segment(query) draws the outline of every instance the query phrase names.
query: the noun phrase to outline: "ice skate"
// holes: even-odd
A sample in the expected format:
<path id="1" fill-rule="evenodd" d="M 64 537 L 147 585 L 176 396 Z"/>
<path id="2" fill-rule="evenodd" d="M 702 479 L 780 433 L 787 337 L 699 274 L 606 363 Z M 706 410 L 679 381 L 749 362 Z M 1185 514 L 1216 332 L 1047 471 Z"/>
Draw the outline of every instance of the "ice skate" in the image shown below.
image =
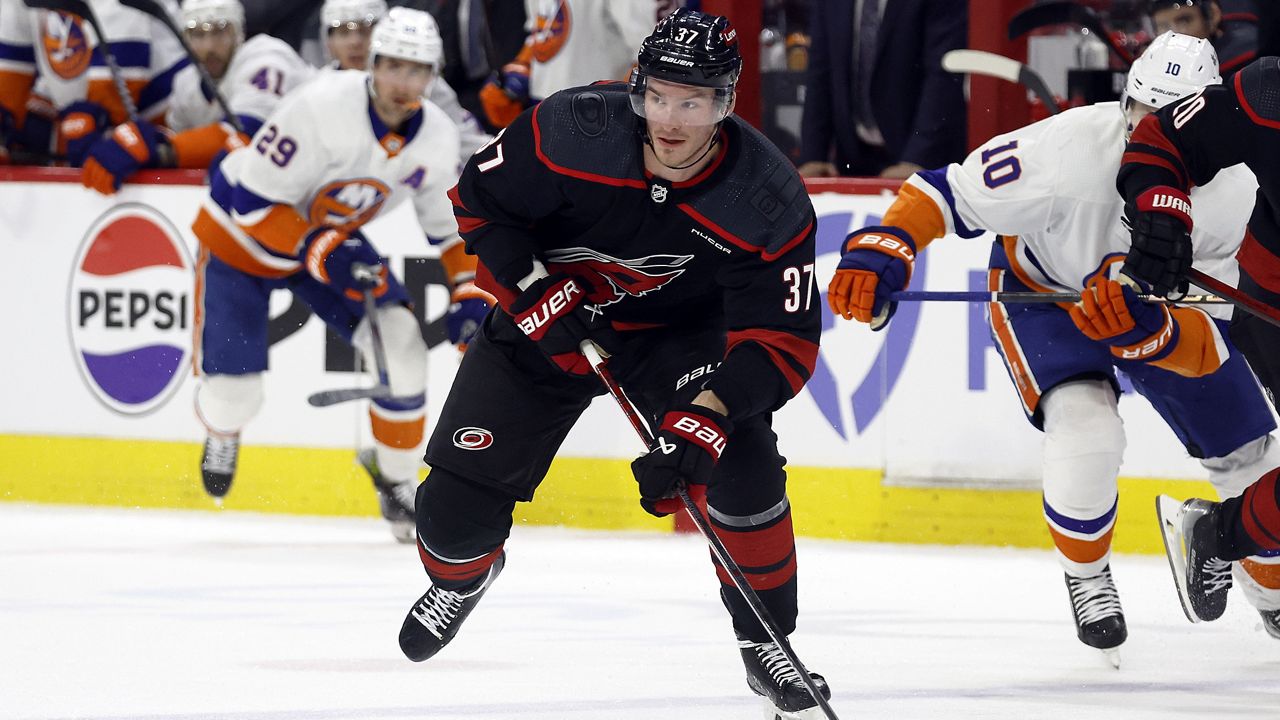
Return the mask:
<path id="1" fill-rule="evenodd" d="M 416 662 L 427 660 L 444 648 L 458 632 L 462 624 L 505 565 L 505 551 L 492 564 L 485 575 L 471 587 L 456 591 L 444 590 L 433 585 L 411 608 L 402 625 L 399 637 L 401 649 L 408 658 Z"/>
<path id="2" fill-rule="evenodd" d="M 239 434 L 225 434 L 210 432 L 207 436 L 204 446 L 201 467 L 203 485 L 207 494 L 219 502 L 226 496 L 233 480 L 237 465 L 239 445 Z"/>
<path id="3" fill-rule="evenodd" d="M 739 640 L 739 647 L 747 672 L 747 682 L 751 690 L 765 699 L 764 717 L 768 720 L 805 720 L 824 717 L 821 709 L 776 642 L 756 643 L 746 640 Z M 830 698 L 830 690 L 824 678 L 816 673 L 809 673 L 825 700 Z"/>
<path id="4" fill-rule="evenodd" d="M 1202 521 L 1217 507 L 1216 503 L 1199 499 L 1192 499 L 1180 504 L 1169 496 L 1157 496 L 1157 513 L 1160 520 L 1166 554 L 1184 612 L 1191 622 L 1218 620 L 1225 610 L 1228 591 L 1232 584 L 1231 563 L 1213 556 L 1214 541 L 1212 523 Z"/>
<path id="5" fill-rule="evenodd" d="M 1064 575 L 1070 598 L 1078 636 L 1081 642 L 1102 652 L 1106 660 L 1117 669 L 1120 665 L 1119 646 L 1127 639 L 1127 629 L 1119 597 L 1108 565 L 1097 575 L 1085 578 L 1077 578 L 1070 575 Z"/>
<path id="6" fill-rule="evenodd" d="M 381 514 L 390 524 L 391 532 L 397 541 L 403 543 L 413 543 L 416 536 L 416 520 L 414 506 L 418 484 L 416 480 L 394 482 L 383 477 L 378 467 L 375 450 L 370 448 L 361 451 L 358 456 L 358 461 L 370 476 L 375 488 L 378 492 Z"/>

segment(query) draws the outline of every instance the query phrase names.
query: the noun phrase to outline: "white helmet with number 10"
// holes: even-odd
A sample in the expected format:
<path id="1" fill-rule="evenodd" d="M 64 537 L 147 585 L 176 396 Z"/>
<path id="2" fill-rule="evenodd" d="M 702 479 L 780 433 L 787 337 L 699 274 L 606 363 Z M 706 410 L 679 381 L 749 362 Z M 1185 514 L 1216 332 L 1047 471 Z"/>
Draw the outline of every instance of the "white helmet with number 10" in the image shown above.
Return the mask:
<path id="1" fill-rule="evenodd" d="M 443 63 L 443 43 L 435 20 L 427 12 L 403 7 L 395 7 L 390 10 L 387 15 L 374 26 L 371 39 L 369 61 L 371 69 L 378 57 L 389 57 L 431 66 L 438 75 Z"/>
<path id="2" fill-rule="evenodd" d="M 1138 120 L 1130 114 L 1134 103 L 1144 104 L 1142 115 L 1197 92 L 1207 86 L 1221 83 L 1218 58 L 1211 44 L 1206 40 L 1168 30 L 1156 38 L 1133 64 L 1129 71 L 1121 103 L 1130 132 Z"/>

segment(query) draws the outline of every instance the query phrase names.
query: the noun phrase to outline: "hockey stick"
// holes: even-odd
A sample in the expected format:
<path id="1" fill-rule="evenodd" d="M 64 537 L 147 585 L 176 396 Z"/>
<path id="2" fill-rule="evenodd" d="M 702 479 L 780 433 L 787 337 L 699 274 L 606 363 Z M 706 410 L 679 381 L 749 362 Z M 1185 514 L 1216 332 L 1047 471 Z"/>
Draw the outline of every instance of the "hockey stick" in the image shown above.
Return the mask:
<path id="1" fill-rule="evenodd" d="M 379 399 L 391 397 L 385 353 L 373 290 L 376 283 L 379 267 L 357 263 L 352 265 L 352 275 L 365 286 L 363 290 L 363 300 L 366 318 L 369 324 L 378 383 L 374 387 L 338 389 L 316 392 L 308 397 L 308 403 L 316 407 L 323 407 L 364 398 Z"/>
<path id="2" fill-rule="evenodd" d="M 677 493 L 690 517 L 710 547 L 713 554 L 732 579 L 735 586 L 751 608 L 754 614 L 780 649 L 792 667 L 799 675 L 806 688 L 829 720 L 838 720 L 829 703 L 819 690 L 806 669 L 790 646 L 787 637 L 783 635 L 756 592 L 751 588 L 740 567 L 714 533 L 705 517 L 684 487 L 677 487 Z M 653 448 L 655 441 L 653 433 L 645 423 L 639 411 L 613 377 L 595 345 L 588 339 L 579 348 L 591 365 L 594 371 L 618 405 L 648 450 Z"/>
<path id="3" fill-rule="evenodd" d="M 1027 65 L 1012 59 L 990 52 L 966 49 L 950 50 L 942 58 L 942 66 L 944 70 L 957 74 L 970 74 L 993 77 L 1022 85 L 1033 92 L 1051 114 L 1058 114 L 1062 110 L 1042 77 Z"/>
<path id="4" fill-rule="evenodd" d="M 1235 288 L 1195 268 L 1190 268 L 1187 273 L 1188 278 L 1198 286 L 1212 291 L 1239 309 L 1246 311 L 1275 326 L 1280 327 L 1280 310 L 1249 296 Z"/>
<path id="5" fill-rule="evenodd" d="M 219 91 L 215 82 L 198 58 L 181 30 L 161 5 L 155 0 L 120 0 L 121 4 L 139 11 L 160 21 L 178 40 L 200 76 L 203 90 L 207 96 L 212 96 L 223 112 L 229 124 L 239 133 L 245 133 L 244 127 L 237 116 L 233 114 L 226 100 Z"/>
<path id="6" fill-rule="evenodd" d="M 1010 21 L 1008 28 L 1008 39 L 1014 40 L 1034 30 L 1052 25 L 1071 24 L 1082 26 L 1098 36 L 1108 47 L 1111 52 L 1124 63 L 1126 69 L 1133 64 L 1133 55 L 1124 47 L 1113 39 L 1096 11 L 1089 7 L 1065 0 L 1057 0 L 1033 5 L 1017 13 Z"/>
<path id="7" fill-rule="evenodd" d="M 892 294 L 890 300 L 897 302 L 958 302 L 981 303 L 991 302 L 1010 303 L 1074 303 L 1080 300 L 1080 292 L 1029 292 L 979 291 L 899 291 Z M 1177 304 L 1193 305 L 1208 304 L 1229 304 L 1231 300 L 1215 295 L 1189 295 L 1177 301 Z M 1138 299 L 1151 303 L 1170 303 L 1166 299 L 1142 293 Z"/>
<path id="8" fill-rule="evenodd" d="M 97 36 L 98 46 L 106 62 L 116 88 L 130 121 L 137 123 L 139 119 L 137 108 L 125 82 L 124 78 L 111 50 L 110 45 L 96 15 L 85 0 L 23 0 L 28 7 L 53 11 L 60 11 L 76 15 L 89 22 Z"/>

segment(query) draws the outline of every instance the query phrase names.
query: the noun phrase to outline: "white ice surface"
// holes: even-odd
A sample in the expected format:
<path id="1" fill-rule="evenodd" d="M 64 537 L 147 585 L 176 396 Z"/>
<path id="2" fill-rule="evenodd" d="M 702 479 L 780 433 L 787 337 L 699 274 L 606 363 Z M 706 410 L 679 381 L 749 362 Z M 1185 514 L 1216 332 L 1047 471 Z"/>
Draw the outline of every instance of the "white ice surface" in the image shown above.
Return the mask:
<path id="1" fill-rule="evenodd" d="M 286 518 L 243 514 L 58 508 L 0 503 L 0 719 L 9 720 L 81 718 L 166 720 L 425 719 L 518 720 L 696 718 L 709 720 L 759 718 L 760 706 L 748 690 L 701 538 L 518 527 L 509 543 L 508 566 L 453 644 L 434 660 L 415 665 L 401 657 L 395 638 L 405 612 L 426 586 L 414 548 L 396 545 L 378 520 Z M 795 649 L 834 689 L 833 705 L 842 719 L 989 718 L 1280 718 L 1280 642 L 1269 638 L 1237 590 L 1222 621 L 1192 626 L 1179 610 L 1163 558 L 1120 555 L 1112 563 L 1131 629 L 1118 672 L 1076 640 L 1060 572 L 1050 552 L 856 544 L 800 540 L 801 614 Z"/>

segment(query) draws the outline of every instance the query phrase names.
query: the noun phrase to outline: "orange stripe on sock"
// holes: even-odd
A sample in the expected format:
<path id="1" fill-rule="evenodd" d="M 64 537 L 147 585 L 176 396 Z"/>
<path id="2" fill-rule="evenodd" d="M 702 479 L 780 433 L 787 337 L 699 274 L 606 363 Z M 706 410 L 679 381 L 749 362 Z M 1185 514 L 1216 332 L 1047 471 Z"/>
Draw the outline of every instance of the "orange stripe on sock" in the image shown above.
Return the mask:
<path id="1" fill-rule="evenodd" d="M 1251 578 L 1264 588 L 1275 590 L 1280 590 L 1280 564 L 1266 564 L 1247 559 L 1241 560 L 1241 565 Z"/>
<path id="2" fill-rule="evenodd" d="M 1049 531 L 1056 547 L 1066 558 L 1074 562 L 1084 564 L 1092 563 L 1102 558 L 1109 552 L 1113 530 L 1114 528 L 1109 529 L 1099 538 L 1092 540 L 1082 540 L 1064 535 L 1050 525 Z"/>
<path id="3" fill-rule="evenodd" d="M 379 416 L 372 407 L 369 412 L 374 437 L 377 442 L 387 447 L 404 450 L 416 448 L 421 442 L 424 436 L 425 420 L 425 414 L 410 420 L 392 420 Z"/>

